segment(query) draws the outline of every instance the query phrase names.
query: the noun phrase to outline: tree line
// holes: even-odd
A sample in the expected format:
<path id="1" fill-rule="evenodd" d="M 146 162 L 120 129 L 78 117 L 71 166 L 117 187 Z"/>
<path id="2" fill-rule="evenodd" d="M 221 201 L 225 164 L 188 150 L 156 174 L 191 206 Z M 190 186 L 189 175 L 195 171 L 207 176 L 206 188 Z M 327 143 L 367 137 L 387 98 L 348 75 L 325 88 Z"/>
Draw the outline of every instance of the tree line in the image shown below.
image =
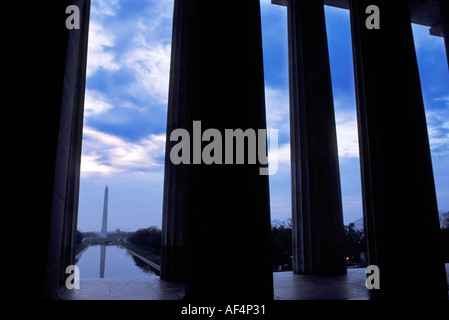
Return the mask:
<path id="1" fill-rule="evenodd" d="M 271 233 L 272 239 L 272 256 L 273 270 L 279 271 L 288 270 L 292 270 L 292 227 L 291 218 L 284 221 L 273 220 L 272 224 L 272 229 Z M 344 250 L 346 261 L 348 267 L 366 267 L 366 238 L 363 231 L 356 228 L 354 223 L 350 223 L 344 227 Z M 449 263 L 449 211 L 440 214 L 440 223 L 442 238 L 443 257 L 445 263 Z"/>
<path id="2" fill-rule="evenodd" d="M 290 218 L 285 221 L 276 220 L 272 221 L 271 235 L 272 245 L 271 249 L 272 257 L 272 266 L 274 271 L 292 270 L 292 223 Z M 364 267 L 366 264 L 365 256 L 366 248 L 366 239 L 362 230 L 356 229 L 354 223 L 344 226 L 344 243 L 345 255 L 348 267 Z M 152 251 L 160 254 L 162 230 L 155 226 L 150 226 L 152 227 L 140 229 L 134 232 L 128 232 L 126 235 L 127 241 L 143 249 Z M 440 215 L 440 224 L 442 232 L 443 248 L 444 261 L 449 264 L 449 211 Z M 78 232 L 77 242 L 81 242 L 84 235 Z"/>
<path id="3" fill-rule="evenodd" d="M 152 227 L 140 229 L 135 232 L 128 234 L 127 241 L 143 249 L 153 251 L 160 252 L 161 246 L 161 236 L 162 232 L 159 228 L 155 226 L 150 226 Z"/>

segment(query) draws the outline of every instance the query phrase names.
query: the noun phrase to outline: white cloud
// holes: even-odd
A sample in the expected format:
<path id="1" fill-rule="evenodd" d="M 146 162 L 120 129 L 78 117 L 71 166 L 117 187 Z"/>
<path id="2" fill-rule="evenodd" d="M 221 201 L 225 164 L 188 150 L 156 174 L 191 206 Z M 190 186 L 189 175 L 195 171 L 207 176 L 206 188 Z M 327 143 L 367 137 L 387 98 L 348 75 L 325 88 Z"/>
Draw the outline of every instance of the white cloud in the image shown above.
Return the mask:
<path id="1" fill-rule="evenodd" d="M 358 134 L 356 114 L 355 110 L 351 111 L 342 111 L 336 112 L 336 123 L 337 137 L 338 151 L 339 157 L 350 158 L 358 158 L 359 156 Z"/>
<path id="2" fill-rule="evenodd" d="M 87 77 L 91 76 L 101 68 L 109 70 L 116 70 L 120 69 L 120 67 L 115 60 L 115 52 L 110 49 L 114 47 L 114 37 L 108 32 L 105 29 L 102 25 L 97 22 L 91 21 L 89 29 L 89 44 L 88 49 L 87 72 Z"/>
<path id="3" fill-rule="evenodd" d="M 352 97 L 346 93 L 342 92 L 337 92 L 334 97 L 335 115 L 336 123 L 337 139 L 338 151 L 339 157 L 346 158 L 358 158 L 359 156 L 358 134 L 357 117 L 355 102 L 355 97 Z"/>
<path id="4" fill-rule="evenodd" d="M 429 137 L 429 141 L 431 150 L 433 156 L 445 156 L 449 155 L 449 96 L 436 99 L 446 101 L 446 106 L 441 109 L 426 110 L 426 117 Z"/>
<path id="5" fill-rule="evenodd" d="M 136 142 L 131 142 L 117 136 L 99 131 L 85 125 L 83 132 L 83 153 L 81 167 L 81 173 L 83 177 L 94 174 L 105 175 L 111 175 L 117 173 L 139 173 L 146 172 L 155 168 L 160 169 L 164 167 L 162 161 L 165 151 L 165 134 L 152 134 Z"/>
<path id="6" fill-rule="evenodd" d="M 446 96 L 433 99 L 435 100 L 433 101 L 441 101 L 445 102 L 445 105 L 448 109 L 449 107 L 449 95 Z"/>
<path id="7" fill-rule="evenodd" d="M 105 16 L 115 16 L 116 12 L 119 8 L 119 0 L 93 0 L 91 6 L 91 15 Z"/>
<path id="8" fill-rule="evenodd" d="M 141 101 L 150 99 L 157 104 L 166 104 L 168 100 L 168 94 L 171 48 L 171 34 L 173 10 L 173 1 L 146 1 L 144 6 L 134 15 L 122 16 L 118 15 L 119 1 L 98 1 L 93 9 L 94 14 L 92 18 L 89 39 L 89 50 L 87 75 L 91 76 L 101 69 L 115 71 L 120 70 L 126 72 L 127 76 L 132 75 L 133 78 L 121 86 L 121 92 L 129 95 Z M 117 12 L 117 17 L 111 18 L 106 16 L 115 16 Z M 118 78 L 122 74 L 117 74 Z"/>
<path id="9" fill-rule="evenodd" d="M 129 122 L 133 119 L 129 112 L 118 109 L 124 109 L 133 110 L 142 113 L 145 111 L 145 107 L 137 105 L 127 100 L 120 97 L 112 97 L 100 91 L 91 89 L 87 89 L 86 92 L 84 110 L 84 119 L 87 124 L 93 117 L 97 121 L 117 125 L 129 124 Z"/>
<path id="10" fill-rule="evenodd" d="M 277 154 L 276 156 L 270 146 L 268 157 L 271 165 L 273 165 L 274 157 L 277 156 L 277 164 L 280 166 L 290 166 L 290 142 L 281 143 L 281 141 L 289 140 L 290 131 L 289 114 L 289 93 L 288 89 L 276 89 L 267 86 L 265 89 L 267 128 L 278 130 L 278 139 L 279 137 Z"/>
<path id="11" fill-rule="evenodd" d="M 118 173 L 120 171 L 115 168 L 109 165 L 103 164 L 100 160 L 100 156 L 94 153 L 89 155 L 83 154 L 81 165 L 81 177 L 85 177 L 90 176 L 95 174 L 98 175 L 104 175 L 108 176 L 114 173 Z"/>
<path id="12" fill-rule="evenodd" d="M 279 130 L 279 135 L 289 135 L 290 131 L 289 116 L 289 93 L 288 89 L 275 89 L 267 86 L 265 89 L 266 109 L 267 127 L 273 129 Z"/>
<path id="13" fill-rule="evenodd" d="M 106 96 L 100 92 L 95 90 L 87 89 L 85 98 L 84 113 L 85 118 L 89 118 L 103 113 L 113 108 L 112 104 L 108 102 Z"/>
<path id="14" fill-rule="evenodd" d="M 278 163 L 281 164 L 286 164 L 290 165 L 291 160 L 290 155 L 290 143 L 286 143 L 279 146 L 278 151 Z M 269 155 L 270 159 L 273 155 L 271 152 Z"/>
<path id="15" fill-rule="evenodd" d="M 160 39 L 168 36 L 171 41 L 171 32 L 173 13 L 174 1 L 166 1 L 154 0 L 156 1 L 151 1 L 151 3 L 147 8 L 143 10 L 143 16 L 135 22 L 139 29 L 139 33 L 147 39 Z"/>
<path id="16" fill-rule="evenodd" d="M 154 99 L 157 103 L 166 104 L 168 100 L 168 93 L 169 79 L 171 46 L 168 44 L 166 45 L 159 43 L 154 44 L 142 43 L 133 49 L 123 54 L 122 59 L 122 65 L 132 69 L 135 78 L 134 82 L 129 85 L 129 92 L 135 96 L 144 97 L 149 96 Z"/>
<path id="17" fill-rule="evenodd" d="M 168 94 L 170 67 L 171 49 L 171 32 L 173 9 L 173 5 L 172 1 L 155 1 L 151 6 L 145 9 L 142 17 L 137 18 L 133 37 L 129 40 L 129 49 L 122 54 L 120 62 L 123 66 L 131 69 L 136 81 L 129 84 L 128 91 L 134 96 L 141 98 L 150 98 L 159 104 L 166 104 L 168 101 Z"/>

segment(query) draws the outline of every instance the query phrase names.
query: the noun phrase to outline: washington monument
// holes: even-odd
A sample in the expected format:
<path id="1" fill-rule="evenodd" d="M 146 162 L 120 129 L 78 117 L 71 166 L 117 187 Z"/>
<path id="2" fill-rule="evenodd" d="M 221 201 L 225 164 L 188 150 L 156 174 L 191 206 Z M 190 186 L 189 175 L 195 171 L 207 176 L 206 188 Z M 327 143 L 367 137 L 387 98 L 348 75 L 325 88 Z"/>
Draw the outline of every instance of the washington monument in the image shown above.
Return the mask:
<path id="1" fill-rule="evenodd" d="M 108 206 L 108 186 L 106 186 L 105 190 L 104 201 L 103 216 L 101 233 L 101 237 L 107 237 L 107 224 Z"/>

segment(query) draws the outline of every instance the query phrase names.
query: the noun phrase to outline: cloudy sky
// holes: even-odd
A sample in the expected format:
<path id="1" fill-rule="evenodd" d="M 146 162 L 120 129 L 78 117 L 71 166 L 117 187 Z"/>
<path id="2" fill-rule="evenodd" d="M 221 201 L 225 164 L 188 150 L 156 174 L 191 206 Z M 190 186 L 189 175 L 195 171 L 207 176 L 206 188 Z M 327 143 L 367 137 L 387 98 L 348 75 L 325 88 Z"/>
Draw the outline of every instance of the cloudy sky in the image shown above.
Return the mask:
<path id="1" fill-rule="evenodd" d="M 108 229 L 135 230 L 153 225 L 161 227 L 164 158 L 173 7 L 173 0 L 92 0 L 83 140 L 78 227 L 80 231 L 98 231 L 101 227 L 104 187 L 109 185 L 109 210 Z M 346 224 L 362 217 L 359 158 L 358 154 L 355 97 L 349 15 L 349 11 L 326 7 L 326 15 L 339 149 L 344 218 Z M 261 4 L 267 115 L 268 127 L 279 130 L 279 171 L 270 177 L 271 207 L 272 219 L 285 220 L 291 216 L 290 191 L 287 33 L 286 8 L 272 5 L 269 0 L 262 0 Z M 414 25 L 413 29 L 417 51 L 432 152 L 439 211 L 449 211 L 449 77 L 443 39 L 428 35 L 428 28 Z"/>

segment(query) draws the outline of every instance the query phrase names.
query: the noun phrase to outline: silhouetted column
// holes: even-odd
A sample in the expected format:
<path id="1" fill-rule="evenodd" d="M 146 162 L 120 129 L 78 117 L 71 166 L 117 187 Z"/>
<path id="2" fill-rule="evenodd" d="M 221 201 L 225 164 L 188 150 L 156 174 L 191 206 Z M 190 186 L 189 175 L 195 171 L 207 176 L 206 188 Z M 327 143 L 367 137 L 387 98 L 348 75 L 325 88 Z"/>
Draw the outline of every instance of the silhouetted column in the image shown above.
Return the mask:
<path id="1" fill-rule="evenodd" d="M 446 53 L 448 61 L 448 67 L 449 65 L 449 1 L 439 0 L 439 5 L 441 22 L 444 35 L 446 51 Z"/>
<path id="2" fill-rule="evenodd" d="M 49 29 L 54 28 L 59 30 L 58 34 L 60 37 L 57 42 L 59 51 L 48 65 L 54 65 L 56 70 L 63 71 L 61 75 L 51 75 L 47 81 L 54 81 L 41 91 L 45 92 L 53 88 L 50 95 L 58 96 L 60 100 L 52 104 L 53 112 L 49 120 L 51 132 L 45 143 L 52 146 L 51 151 L 46 154 L 43 146 L 40 152 L 51 159 L 47 164 L 52 173 L 44 179 L 53 179 L 51 205 L 51 211 L 48 217 L 42 217 L 46 227 L 41 232 L 48 234 L 47 251 L 45 270 L 45 299 L 56 299 L 58 295 L 59 285 L 64 285 L 66 276 L 65 271 L 68 265 L 74 264 L 74 244 L 76 237 L 76 228 L 78 193 L 80 173 L 81 148 L 87 54 L 87 47 L 90 5 L 90 0 L 77 0 L 75 1 L 64 1 L 57 6 L 59 19 Z M 68 15 L 64 13 L 69 4 L 76 5 L 80 11 L 80 29 L 67 29 L 64 22 Z M 35 210 L 40 211 L 37 206 Z"/>
<path id="3" fill-rule="evenodd" d="M 176 0 L 175 7 L 169 104 L 164 199 L 162 272 L 176 274 L 178 266 L 170 266 L 170 263 L 179 263 L 185 256 L 186 299 L 273 299 L 268 177 L 259 174 L 260 164 L 224 164 L 224 145 L 225 129 L 266 129 L 260 10 L 259 0 L 246 0 L 238 3 L 200 0 L 184 1 Z M 176 142 L 168 142 L 172 129 L 185 128 L 193 139 L 192 120 L 201 121 L 202 132 L 210 128 L 218 129 L 223 136 L 222 164 L 189 164 L 175 166 L 169 161 L 170 149 Z M 191 148 L 191 160 L 202 156 Z"/>
<path id="4" fill-rule="evenodd" d="M 409 15 L 406 1 L 351 0 L 351 15 L 357 95 L 357 104 L 365 230 L 368 244 L 368 264 L 377 265 L 380 269 L 380 290 L 371 290 L 374 297 L 389 298 L 409 298 L 418 299 L 447 298 L 447 282 L 442 256 L 440 231 L 431 159 L 426 122 L 416 57 Z M 367 5 L 377 5 L 380 10 L 380 29 L 368 30 L 364 24 L 368 16 L 365 12 Z"/>
<path id="5" fill-rule="evenodd" d="M 315 274 L 343 274 L 347 272 L 344 258 L 343 225 L 340 181 L 334 110 L 323 1 L 290 0 L 288 6 L 289 57 L 290 81 L 290 101 L 292 180 L 293 264 L 294 273 Z"/>
<path id="6" fill-rule="evenodd" d="M 67 266 L 75 264 L 75 252 L 77 237 L 77 226 L 80 179 L 80 168 L 82 149 L 82 137 L 84 113 L 84 105 L 86 81 L 86 74 L 89 24 L 90 8 L 90 1 L 80 1 L 72 3 L 79 5 L 82 24 L 82 28 L 77 32 L 71 32 L 71 42 L 77 44 L 77 48 L 71 52 L 77 52 L 76 60 L 73 55 L 71 60 L 70 58 L 66 64 L 75 64 L 72 69 L 68 73 L 75 72 L 76 76 L 73 93 L 73 108 L 69 155 L 66 192 L 67 196 L 65 203 L 65 207 L 63 233 L 62 255 L 60 270 L 60 285 L 65 285 L 65 281 L 67 276 L 65 272 Z"/>
<path id="7" fill-rule="evenodd" d="M 6 101 L 19 101 L 7 110 L 9 138 L 7 142 L 8 166 L 7 180 L 8 190 L 5 207 L 14 209 L 14 214 L 5 215 L 6 220 L 2 222 L 15 234 L 19 225 L 22 238 L 8 233 L 7 238 L 14 238 L 14 245 L 7 246 L 5 255 L 15 265 L 8 269 L 8 274 L 1 286 L 9 297 L 23 297 L 23 288 L 32 286 L 33 299 L 57 299 L 60 282 L 66 279 L 65 268 L 74 262 L 74 240 L 76 236 L 76 225 L 81 147 L 81 131 L 82 127 L 90 0 L 62 0 L 53 2 L 29 2 L 25 11 L 21 2 L 10 2 L 7 7 L 10 31 L 5 35 L 10 46 L 4 66 L 8 78 L 7 87 L 4 91 Z M 80 29 L 67 30 L 65 22 L 69 15 L 65 10 L 71 4 L 80 8 Z M 35 33 L 30 37 L 30 25 L 22 21 L 35 22 Z M 27 248 L 25 254 L 17 248 Z"/>
<path id="8" fill-rule="evenodd" d="M 171 281 L 184 281 L 186 265 L 185 246 L 185 217 L 191 210 L 189 193 L 190 189 L 190 180 L 191 164 L 182 164 L 174 165 L 170 159 L 170 150 L 177 142 L 170 141 L 171 132 L 176 129 L 181 128 L 191 131 L 193 119 L 192 114 L 193 107 L 191 102 L 193 93 L 192 88 L 193 81 L 192 62 L 194 51 L 191 44 L 194 31 L 192 26 L 194 21 L 191 12 L 191 6 L 187 5 L 185 1 L 175 1 L 174 8 L 172 43 L 167 124 L 163 208 L 162 233 L 161 260 L 161 279 Z"/>

